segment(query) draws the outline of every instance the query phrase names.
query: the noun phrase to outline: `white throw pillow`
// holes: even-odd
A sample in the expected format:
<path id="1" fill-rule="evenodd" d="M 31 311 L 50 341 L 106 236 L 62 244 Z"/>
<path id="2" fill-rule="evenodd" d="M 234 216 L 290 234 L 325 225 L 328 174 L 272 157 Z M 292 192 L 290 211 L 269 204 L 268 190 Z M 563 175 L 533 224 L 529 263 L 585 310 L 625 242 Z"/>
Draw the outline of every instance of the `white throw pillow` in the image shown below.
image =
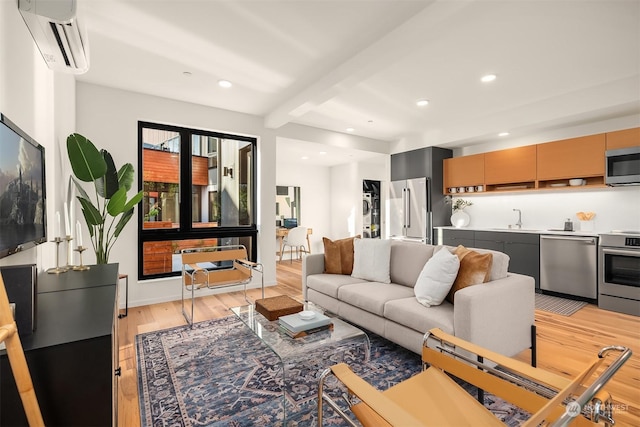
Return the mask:
<path id="1" fill-rule="evenodd" d="M 457 276 L 460 265 L 460 261 L 457 255 L 452 253 L 445 249 L 442 249 L 435 253 L 426 263 L 417 279 L 414 290 L 418 302 L 427 307 L 440 305 L 446 297 L 450 290 Z"/>
<path id="2" fill-rule="evenodd" d="M 354 239 L 354 261 L 353 270 L 351 276 L 355 278 L 384 283 L 390 283 L 390 263 L 391 241 L 386 239 Z"/>

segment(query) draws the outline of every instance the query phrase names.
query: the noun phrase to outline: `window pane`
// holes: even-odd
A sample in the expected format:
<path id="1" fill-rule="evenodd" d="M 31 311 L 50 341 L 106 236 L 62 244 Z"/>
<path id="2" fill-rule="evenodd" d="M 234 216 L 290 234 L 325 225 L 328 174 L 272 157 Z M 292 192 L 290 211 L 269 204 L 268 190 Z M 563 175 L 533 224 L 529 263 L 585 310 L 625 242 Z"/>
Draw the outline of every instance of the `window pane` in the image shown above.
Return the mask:
<path id="1" fill-rule="evenodd" d="M 231 139 L 226 139 L 200 135 L 192 135 L 192 226 L 200 228 L 205 227 L 240 226 L 252 224 L 251 210 L 252 190 L 251 186 L 252 178 L 251 174 L 252 162 L 252 143 Z"/>
<path id="2" fill-rule="evenodd" d="M 192 168 L 192 213 L 191 211 L 192 226 L 200 228 L 213 227 L 220 226 L 219 217 L 215 216 L 216 212 L 211 206 L 211 198 L 217 196 L 218 173 L 217 160 L 219 148 L 219 138 L 209 136 L 193 134 L 191 138 L 192 154 L 191 160 Z M 217 204 L 217 199 L 212 202 Z"/>
<path id="3" fill-rule="evenodd" d="M 143 243 L 143 273 L 145 276 L 163 274 L 174 272 L 181 272 L 182 268 L 181 257 L 181 250 L 191 248 L 199 248 L 217 246 L 244 245 L 247 249 L 248 254 L 252 254 L 252 236 L 242 237 L 211 238 L 201 239 L 173 240 L 146 242 Z"/>
<path id="4" fill-rule="evenodd" d="M 180 136 L 177 132 L 153 129 L 142 128 L 143 147 L 142 154 L 144 195 L 142 204 L 143 210 L 143 229 L 165 228 L 174 229 L 179 227 L 180 214 L 179 209 L 179 181 L 180 165 L 179 161 L 180 147 Z"/>
<path id="5" fill-rule="evenodd" d="M 237 226 L 250 225 L 254 222 L 251 214 L 252 210 L 253 190 L 252 186 L 253 178 L 252 174 L 253 162 L 252 143 L 231 139 L 221 139 L 218 160 L 219 177 L 218 196 L 220 215 L 220 226 Z"/>
<path id="6" fill-rule="evenodd" d="M 253 157 L 256 144 L 256 139 L 165 125 L 140 122 L 140 143 L 141 151 L 139 166 L 144 197 L 141 205 L 139 278 L 177 276 L 182 268 L 179 259 L 180 250 L 188 247 L 245 244 L 253 261 L 256 256 L 256 244 L 257 234 L 253 201 L 255 197 L 255 163 Z"/>

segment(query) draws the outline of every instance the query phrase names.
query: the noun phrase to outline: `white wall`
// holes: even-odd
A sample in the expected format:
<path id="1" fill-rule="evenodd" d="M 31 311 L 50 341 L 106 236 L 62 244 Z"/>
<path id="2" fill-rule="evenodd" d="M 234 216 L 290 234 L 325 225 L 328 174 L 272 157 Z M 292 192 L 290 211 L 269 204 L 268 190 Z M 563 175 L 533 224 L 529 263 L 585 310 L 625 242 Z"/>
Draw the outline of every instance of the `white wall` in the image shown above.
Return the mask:
<path id="1" fill-rule="evenodd" d="M 277 185 L 301 187 L 301 225 L 313 228 L 313 233 L 310 237 L 312 253 L 320 253 L 324 251 L 322 238 L 338 239 L 362 233 L 362 181 L 366 179 L 380 181 L 384 184 L 388 180 L 390 155 L 381 154 L 376 158 L 357 163 L 347 163 L 331 167 L 319 166 L 311 166 L 303 163 L 290 163 L 278 162 L 276 176 Z"/>
<path id="2" fill-rule="evenodd" d="M 258 242 L 258 258 L 265 266 L 265 284 L 270 285 L 275 284 L 276 239 L 269 236 L 275 236 L 276 145 L 276 138 L 279 133 L 288 134 L 294 132 L 297 137 L 315 142 L 319 140 L 349 142 L 349 136 L 302 126 L 286 126 L 278 130 L 264 128 L 262 118 L 254 116 L 161 98 L 84 83 L 77 83 L 77 131 L 90 139 L 100 148 L 104 148 L 112 154 L 117 166 L 130 161 L 138 169 L 137 125 L 139 120 L 254 136 L 258 137 Z M 138 257 L 137 226 L 134 220 L 119 237 L 109 261 L 120 263 L 120 272 L 129 275 L 129 305 L 134 306 L 179 299 L 181 291 L 179 279 L 173 278 L 141 281 L 137 281 Z M 301 215 L 304 221 L 317 222 L 318 226 L 309 223 L 314 229 L 314 240 L 320 239 L 327 226 L 326 218 L 314 218 L 315 206 L 304 204 L 309 200 L 309 193 L 323 192 L 323 178 L 318 179 L 304 170 L 292 171 L 295 176 L 309 176 L 303 183 L 302 196 L 303 205 Z M 297 185 L 285 175 L 282 179 L 282 185 Z M 88 263 L 96 261 L 93 253 L 88 253 Z M 353 144 L 362 144 L 362 138 L 353 138 Z M 325 202 L 329 197 L 329 193 L 325 193 Z M 316 242 L 314 249 L 321 250 Z M 121 306 L 125 299 L 121 294 Z M 136 175 L 135 189 L 138 184 Z"/>
<path id="3" fill-rule="evenodd" d="M 149 121 L 258 137 L 258 225 L 259 235 L 275 235 L 275 223 L 271 220 L 275 215 L 275 167 L 275 132 L 263 128 L 261 119 L 254 116 L 161 98 L 84 83 L 77 83 L 77 130 L 100 148 L 104 148 L 111 153 L 117 166 L 130 162 L 138 173 L 138 121 Z M 136 215 L 117 240 L 109 261 L 120 263 L 120 272 L 129 275 L 129 304 L 134 306 L 179 299 L 181 294 L 180 278 L 174 278 L 138 281 L 138 237 Z M 264 258 L 263 254 L 273 254 L 275 250 L 275 240 L 258 238 L 258 260 L 264 263 L 266 284 L 275 284 L 275 261 L 272 256 Z M 95 262 L 95 255 L 86 251 L 88 263 Z M 133 188 L 138 188 L 137 172 Z"/>
<path id="4" fill-rule="evenodd" d="M 332 167 L 331 174 L 332 203 L 331 220 L 331 236 L 326 236 L 334 239 L 338 239 L 362 234 L 363 225 L 362 216 L 362 203 L 363 179 L 380 180 L 383 184 L 388 182 L 390 174 L 389 169 L 390 159 L 389 155 L 382 155 L 378 158 L 359 163 L 350 163 Z M 386 184 L 381 187 L 381 203 L 384 203 Z"/>
<path id="5" fill-rule="evenodd" d="M 472 145 L 459 149 L 454 149 L 454 157 L 462 155 L 469 155 L 510 148 L 537 144 L 566 139 L 596 134 L 637 127 L 640 126 L 640 117 L 636 114 L 628 116 L 588 123 L 583 123 L 570 127 L 563 127 L 553 129 L 533 135 L 521 136 L 515 133 L 506 137 L 500 137 L 496 136 L 489 139 L 487 143 Z"/>
<path id="6" fill-rule="evenodd" d="M 570 217 L 576 230 L 581 229 L 576 212 L 595 212 L 594 229 L 597 233 L 608 232 L 612 230 L 640 230 L 640 186 L 633 187 L 615 187 L 598 189 L 578 190 L 567 189 L 494 195 L 486 194 L 463 197 L 466 201 L 470 201 L 474 204 L 464 210 L 470 217 L 469 227 L 491 228 L 498 227 L 506 227 L 510 224 L 515 224 L 518 218 L 514 208 L 521 209 L 523 228 L 544 230 L 563 228 L 565 219 Z"/>
<path id="7" fill-rule="evenodd" d="M 332 203 L 329 167 L 308 165 L 303 163 L 288 163 L 278 162 L 276 172 L 276 186 L 295 186 L 300 187 L 300 225 L 313 229 L 313 233 L 310 237 L 311 253 L 323 252 L 322 236 L 329 236 L 331 223 L 330 218 Z"/>
<path id="8" fill-rule="evenodd" d="M 49 240 L 53 239 L 53 224 L 56 210 L 61 210 L 62 206 L 63 189 L 56 184 L 61 174 L 62 165 L 60 161 L 58 146 L 75 127 L 75 84 L 73 76 L 55 73 L 48 69 L 17 9 L 17 1 L 0 1 L 0 111 L 36 141 L 45 147 L 46 157 L 47 198 L 46 204 Z M 0 260 L 0 265 L 37 264 L 38 271 L 55 266 L 55 244 L 48 242 L 36 247 Z M 66 262 L 65 253 L 61 250 L 61 263 Z"/>

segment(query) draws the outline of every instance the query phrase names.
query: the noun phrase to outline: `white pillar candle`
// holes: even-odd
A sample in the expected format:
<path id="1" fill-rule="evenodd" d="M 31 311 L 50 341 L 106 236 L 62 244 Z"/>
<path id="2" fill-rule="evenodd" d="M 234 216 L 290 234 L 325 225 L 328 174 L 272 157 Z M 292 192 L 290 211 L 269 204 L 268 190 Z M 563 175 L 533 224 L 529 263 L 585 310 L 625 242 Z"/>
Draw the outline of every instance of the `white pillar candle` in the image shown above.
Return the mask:
<path id="1" fill-rule="evenodd" d="M 69 216 L 70 220 L 71 231 L 73 231 L 73 224 L 77 223 L 76 222 L 75 210 L 75 206 L 74 199 L 72 199 L 70 204 L 69 211 Z"/>
<path id="2" fill-rule="evenodd" d="M 71 234 L 69 218 L 69 214 L 67 202 L 64 202 L 64 212 L 65 230 L 65 234 L 66 236 L 70 236 Z"/>
<path id="3" fill-rule="evenodd" d="M 61 223 L 60 212 L 58 211 L 56 211 L 56 221 L 55 228 L 54 233 L 55 231 L 55 236 L 53 237 L 60 237 L 61 227 Z"/>
<path id="4" fill-rule="evenodd" d="M 81 225 L 79 221 L 80 220 L 76 221 L 76 235 L 77 243 L 79 247 L 82 247 L 83 243 L 82 240 L 82 236 Z"/>

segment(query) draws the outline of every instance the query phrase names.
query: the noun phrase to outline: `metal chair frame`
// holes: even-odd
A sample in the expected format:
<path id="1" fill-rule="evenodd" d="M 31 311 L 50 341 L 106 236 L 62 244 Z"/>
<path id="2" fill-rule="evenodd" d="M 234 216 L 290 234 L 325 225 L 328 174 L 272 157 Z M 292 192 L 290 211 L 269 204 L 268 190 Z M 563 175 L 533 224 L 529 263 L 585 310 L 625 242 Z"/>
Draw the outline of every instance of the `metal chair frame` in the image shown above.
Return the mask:
<path id="1" fill-rule="evenodd" d="M 247 296 L 247 284 L 252 281 L 254 272 L 260 272 L 262 297 L 264 299 L 264 276 L 262 264 L 248 260 L 247 251 L 245 245 L 230 245 L 226 246 L 219 246 L 183 249 L 181 252 L 182 262 L 182 312 L 189 325 L 193 326 L 194 314 L 195 291 L 204 288 L 213 289 L 244 285 L 244 298 L 248 303 L 252 303 Z M 189 292 L 191 297 L 191 303 L 190 314 L 185 308 L 185 291 Z M 221 264 L 229 264 L 228 268 L 221 266 Z"/>
<path id="2" fill-rule="evenodd" d="M 527 427 L 537 426 L 541 424 L 557 427 L 574 423 L 579 426 L 614 425 L 612 397 L 602 388 L 631 356 L 631 350 L 621 346 L 610 346 L 602 348 L 598 354 L 576 378 L 569 379 L 485 349 L 443 332 L 434 328 L 425 335 L 422 355 L 423 371 L 381 393 L 355 374 L 343 363 L 332 366 L 321 374 L 318 387 L 318 426 L 322 425 L 324 401 L 353 427 L 358 426 L 324 390 L 326 378 L 332 373 L 348 390 L 343 396 L 350 410 L 364 426 L 445 425 L 449 417 L 461 414 L 467 417 L 490 416 L 482 421 L 487 425 L 494 425 L 494 418 L 477 400 L 469 399 L 468 393 L 447 375 L 451 375 L 492 393 L 532 414 L 523 425 Z M 606 356 L 614 352 L 621 353 L 600 374 L 596 375 Z M 496 417 L 495 425 L 503 425 Z"/>

